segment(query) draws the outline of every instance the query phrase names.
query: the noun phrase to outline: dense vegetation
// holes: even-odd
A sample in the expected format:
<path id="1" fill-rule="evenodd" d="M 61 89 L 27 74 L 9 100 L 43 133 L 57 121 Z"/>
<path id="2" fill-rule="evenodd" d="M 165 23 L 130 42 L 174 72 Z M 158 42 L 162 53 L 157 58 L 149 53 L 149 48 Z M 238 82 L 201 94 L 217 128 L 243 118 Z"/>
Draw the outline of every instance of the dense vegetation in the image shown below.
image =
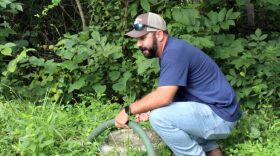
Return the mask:
<path id="1" fill-rule="evenodd" d="M 30 134 L 34 138 L 38 132 L 48 127 L 37 129 L 38 125 L 44 126 L 54 118 L 50 113 L 57 114 L 61 120 L 71 121 L 66 116 L 72 116 L 82 120 L 90 120 L 92 114 L 84 114 L 83 119 L 77 114 L 71 115 L 71 111 L 83 111 L 99 114 L 102 109 L 107 109 L 107 116 L 101 117 L 100 122 L 112 117 L 120 106 L 113 107 L 108 103 L 116 103 L 125 105 L 142 96 L 156 86 L 159 69 L 157 59 L 147 60 L 138 51 L 134 40 L 123 37 L 125 33 L 132 28 L 130 26 L 137 14 L 149 11 L 161 14 L 167 22 L 169 34 L 187 41 L 200 48 L 213 58 L 221 68 L 236 91 L 242 108 L 247 115 L 241 121 L 242 125 L 232 137 L 235 142 L 225 142 L 226 150 L 234 155 L 252 155 L 251 150 L 277 155 L 277 148 L 280 142 L 279 137 L 272 137 L 279 132 L 280 64 L 279 60 L 280 56 L 280 0 L 231 0 L 227 1 L 181 0 L 176 1 L 164 0 L 127 0 L 117 1 L 83 0 L 63 0 L 41 1 L 27 0 L 23 1 L 15 0 L 0 0 L 0 97 L 3 97 L 1 104 L 0 135 L 8 138 L 0 141 L 0 148 L 13 144 L 12 148 L 2 152 L 28 154 L 27 144 L 23 142 Z M 84 137 L 96 123 L 91 123 L 87 126 L 87 121 L 83 130 L 78 132 L 76 128 L 58 127 L 68 132 L 60 132 L 64 135 L 46 142 L 35 142 L 31 149 L 38 149 L 37 154 L 45 150 L 45 146 L 56 153 L 68 153 L 66 149 L 77 150 L 85 153 L 88 149 L 67 145 L 61 147 L 60 139 L 70 138 L 69 143 L 76 140 L 71 137 Z M 63 108 L 51 104 L 50 111 L 46 114 L 40 114 L 36 111 L 45 111 L 45 103 L 43 99 L 47 99 L 53 103 L 62 104 Z M 4 102 L 12 99 L 29 100 L 21 104 L 14 102 Z M 94 105 L 92 99 L 108 105 L 103 107 Z M 53 134 L 45 134 L 48 139 L 58 134 L 53 130 Z M 80 126 L 73 119 L 70 127 Z M 27 119 L 17 126 L 10 124 Z M 77 108 L 70 107 L 78 104 L 82 104 Z M 32 124 L 28 129 L 27 123 Z M 85 96 L 92 100 L 85 100 Z M 27 126 L 24 130 L 20 127 Z M 45 117 L 49 120 L 45 123 Z"/>
<path id="2" fill-rule="evenodd" d="M 87 98 L 83 101 L 87 101 L 90 105 L 86 107 L 86 103 L 82 103 L 74 105 L 60 105 L 48 102 L 46 98 L 42 105 L 37 105 L 33 103 L 21 101 L 7 101 L 0 98 L 0 155 L 98 155 L 100 144 L 106 135 L 91 144 L 85 142 L 91 131 L 101 123 L 112 118 L 117 114 L 120 107 L 117 103 L 106 103 L 105 106 L 102 102 Z M 261 110 L 246 114 L 239 123 L 236 129 L 229 139 L 221 141 L 220 144 L 226 153 L 233 156 L 278 156 L 280 151 L 280 120 L 275 116 L 271 107 L 268 107 Z M 158 150 L 157 154 L 161 156 L 172 156 L 171 152 L 167 148 Z M 137 151 L 130 150 L 128 156 L 138 156 Z"/>

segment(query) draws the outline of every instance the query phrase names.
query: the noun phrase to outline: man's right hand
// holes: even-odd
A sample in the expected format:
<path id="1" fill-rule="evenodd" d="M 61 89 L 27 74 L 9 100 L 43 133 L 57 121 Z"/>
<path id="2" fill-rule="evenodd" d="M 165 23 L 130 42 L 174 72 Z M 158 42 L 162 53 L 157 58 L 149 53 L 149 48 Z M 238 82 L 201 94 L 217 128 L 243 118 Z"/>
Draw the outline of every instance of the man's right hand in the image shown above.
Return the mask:
<path id="1" fill-rule="evenodd" d="M 150 111 L 147 111 L 149 112 L 138 114 L 136 115 L 135 120 L 137 122 L 142 122 L 150 120 L 149 119 Z"/>
<path id="2" fill-rule="evenodd" d="M 129 120 L 129 116 L 128 115 L 125 111 L 125 109 L 122 109 L 119 113 L 115 118 L 115 126 L 119 128 L 129 128 L 127 124 L 128 120 Z"/>

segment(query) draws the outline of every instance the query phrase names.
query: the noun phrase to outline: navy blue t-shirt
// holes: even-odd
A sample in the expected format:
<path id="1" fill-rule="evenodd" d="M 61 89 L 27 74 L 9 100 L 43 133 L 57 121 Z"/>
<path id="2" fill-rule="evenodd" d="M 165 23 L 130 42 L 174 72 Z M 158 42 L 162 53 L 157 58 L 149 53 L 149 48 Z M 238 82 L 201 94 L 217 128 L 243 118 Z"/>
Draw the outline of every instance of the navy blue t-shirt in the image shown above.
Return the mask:
<path id="1" fill-rule="evenodd" d="M 174 102 L 185 101 L 193 101 L 203 103 L 209 105 L 214 112 L 218 115 L 225 120 L 233 122 L 237 120 L 241 115 L 240 109 L 237 100 L 236 95 L 234 91 L 217 65 L 211 58 L 199 49 L 194 47 L 188 43 L 182 40 L 169 37 L 164 49 L 163 53 L 160 59 L 160 71 L 159 86 L 180 86 L 173 100 Z"/>

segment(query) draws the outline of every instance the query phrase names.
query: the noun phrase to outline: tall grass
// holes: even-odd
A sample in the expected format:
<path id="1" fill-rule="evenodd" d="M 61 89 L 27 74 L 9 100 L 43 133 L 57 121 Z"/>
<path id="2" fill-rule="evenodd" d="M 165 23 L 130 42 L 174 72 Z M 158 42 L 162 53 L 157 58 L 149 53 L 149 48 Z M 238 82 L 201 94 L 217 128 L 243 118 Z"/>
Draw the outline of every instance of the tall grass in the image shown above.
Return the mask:
<path id="1" fill-rule="evenodd" d="M 224 148 L 229 156 L 280 156 L 280 126 L 279 111 L 267 104 L 266 107 L 253 111 L 245 113 L 243 117 L 242 117 L 232 135 L 228 139 L 223 141 Z"/>
<path id="2" fill-rule="evenodd" d="M 84 104 L 70 105 L 64 106 L 46 102 L 41 105 L 37 105 L 34 103 L 18 101 L 8 101 L 0 100 L 0 155 L 76 155 L 97 155 L 98 151 L 98 146 L 97 141 L 90 145 L 86 144 L 84 141 L 91 131 L 101 123 L 114 117 L 119 109 L 119 104 L 105 104 L 95 101 L 91 101 L 91 104 L 87 108 Z"/>
<path id="3" fill-rule="evenodd" d="M 98 101 L 91 100 L 87 100 L 87 107 L 84 103 L 72 105 L 61 105 L 45 101 L 41 104 L 32 103 L 27 101 L 6 101 L 0 98 L 0 155 L 20 155 L 24 156 L 35 155 L 99 155 L 99 147 L 101 140 L 105 138 L 106 134 L 98 140 L 90 144 L 85 142 L 85 140 L 93 129 L 103 122 L 113 118 L 120 111 L 120 104 L 104 104 Z M 257 111 L 248 113 L 240 120 L 236 129 L 232 135 L 226 140 L 221 141 L 222 148 L 231 156 L 280 156 L 280 119 L 271 106 Z M 172 155 L 167 148 L 156 152 L 160 155 L 168 156 Z M 132 152 L 128 155 L 138 155 Z"/>

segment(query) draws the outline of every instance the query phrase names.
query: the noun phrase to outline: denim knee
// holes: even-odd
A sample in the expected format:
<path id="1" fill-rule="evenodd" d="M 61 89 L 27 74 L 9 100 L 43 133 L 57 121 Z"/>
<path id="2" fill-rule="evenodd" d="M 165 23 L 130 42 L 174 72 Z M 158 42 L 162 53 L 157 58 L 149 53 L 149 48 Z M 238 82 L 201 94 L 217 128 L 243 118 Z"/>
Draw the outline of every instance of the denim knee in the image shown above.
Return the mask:
<path id="1" fill-rule="evenodd" d="M 150 123 L 152 127 L 157 127 L 161 125 L 162 125 L 162 124 L 164 121 L 164 116 L 160 110 L 160 108 L 156 109 L 155 109 L 151 111 L 149 118 Z"/>

